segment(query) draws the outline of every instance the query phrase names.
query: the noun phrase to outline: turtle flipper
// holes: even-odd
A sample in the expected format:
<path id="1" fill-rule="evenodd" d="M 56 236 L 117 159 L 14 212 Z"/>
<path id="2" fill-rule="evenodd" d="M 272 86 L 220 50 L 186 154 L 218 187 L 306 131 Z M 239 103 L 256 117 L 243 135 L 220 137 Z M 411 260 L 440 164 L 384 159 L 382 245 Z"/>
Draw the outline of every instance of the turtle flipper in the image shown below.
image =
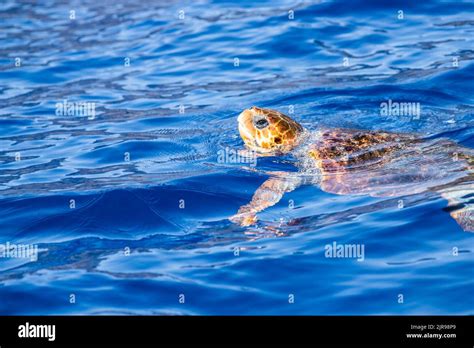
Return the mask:
<path id="1" fill-rule="evenodd" d="M 242 226 L 248 226 L 256 223 L 257 219 L 256 214 L 267 208 L 272 206 L 279 202 L 285 193 L 295 190 L 303 181 L 299 176 L 279 176 L 267 179 L 255 192 L 252 198 L 251 202 L 239 208 L 238 212 L 233 216 L 229 218 L 229 220 Z"/>
<path id="2" fill-rule="evenodd" d="M 474 232 L 474 208 L 472 205 L 463 208 L 459 210 L 451 212 L 450 214 L 457 222 L 464 231 L 469 232 Z"/>
<path id="3" fill-rule="evenodd" d="M 450 213 L 451 217 L 454 218 L 462 229 L 467 232 L 474 232 L 474 184 L 471 183 L 457 185 L 454 187 L 441 191 L 441 195 L 448 200 L 449 204 L 447 209 Z"/>

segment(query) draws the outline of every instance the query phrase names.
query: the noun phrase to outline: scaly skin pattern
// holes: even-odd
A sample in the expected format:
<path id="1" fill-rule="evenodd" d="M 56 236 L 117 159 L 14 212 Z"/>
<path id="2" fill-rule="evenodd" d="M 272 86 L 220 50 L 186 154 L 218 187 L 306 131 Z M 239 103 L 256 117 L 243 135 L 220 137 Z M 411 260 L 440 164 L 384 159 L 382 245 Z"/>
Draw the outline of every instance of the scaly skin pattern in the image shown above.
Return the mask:
<path id="1" fill-rule="evenodd" d="M 412 136 L 381 132 L 376 132 L 340 129 L 329 129 L 321 132 L 319 138 L 309 148 L 308 155 L 314 159 L 314 165 L 321 171 L 321 187 L 324 191 L 339 194 L 354 194 L 359 192 L 370 191 L 374 186 L 373 170 L 381 168 L 391 160 L 391 155 L 413 144 L 417 139 Z"/>
<path id="2" fill-rule="evenodd" d="M 246 144 L 248 148 L 261 153 L 283 153 L 292 149 L 296 142 L 299 134 L 303 131 L 303 127 L 287 116 L 274 110 L 253 107 L 242 112 L 238 119 L 240 135 Z M 269 125 L 259 130 L 254 124 L 260 120 L 266 120 Z"/>
<path id="3" fill-rule="evenodd" d="M 337 194 L 363 194 L 373 196 L 398 196 L 423 192 L 429 190 L 438 192 L 448 200 L 450 206 L 462 205 L 461 209 L 452 211 L 451 215 L 465 231 L 474 231 L 474 209 L 472 204 L 466 204 L 469 195 L 474 193 L 473 166 L 473 158 L 469 151 L 448 140 L 426 141 L 414 135 L 347 129 L 320 129 L 312 136 L 299 124 L 286 115 L 274 110 L 253 107 L 242 112 L 238 117 L 239 131 L 246 147 L 262 155 L 277 155 L 291 153 L 301 161 L 299 176 L 292 173 L 277 173 L 261 185 L 249 203 L 241 207 L 236 215 L 229 219 L 243 226 L 251 225 L 257 222 L 257 213 L 277 203 L 284 194 L 307 182 L 308 174 L 318 174 L 315 182 L 326 192 Z M 452 189 L 456 187 L 463 189 Z"/>

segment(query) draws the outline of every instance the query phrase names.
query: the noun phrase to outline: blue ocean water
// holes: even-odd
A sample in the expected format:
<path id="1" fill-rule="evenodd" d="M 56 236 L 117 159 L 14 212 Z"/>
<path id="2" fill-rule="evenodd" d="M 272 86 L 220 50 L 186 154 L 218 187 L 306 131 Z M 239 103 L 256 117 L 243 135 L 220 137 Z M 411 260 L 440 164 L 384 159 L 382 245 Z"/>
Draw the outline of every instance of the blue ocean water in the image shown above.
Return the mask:
<path id="1" fill-rule="evenodd" d="M 221 163 L 218 159 L 219 150 L 243 148 L 237 129 L 236 115 L 252 105 L 277 109 L 294 117 L 311 131 L 323 126 L 419 133 L 427 137 L 447 137 L 473 149 L 474 6 L 473 2 L 375 1 L 323 2 L 268 0 L 246 2 L 201 0 L 189 1 L 44 1 L 38 2 L 5 0 L 0 6 L 0 244 L 38 246 L 38 259 L 0 257 L 0 314 L 202 314 L 328 315 L 345 314 L 474 314 L 474 235 L 463 231 L 444 209 L 447 201 L 430 193 L 402 197 L 404 208 L 399 208 L 399 199 L 333 195 L 315 186 L 304 186 L 286 195 L 281 202 L 261 214 L 258 226 L 241 228 L 228 220 L 272 171 L 295 171 L 291 157 L 260 157 L 255 168 L 243 163 Z M 380 116 L 380 104 L 388 100 L 418 102 L 421 106 L 420 117 Z M 364 260 L 325 257 L 325 245 L 334 243 L 364 245 Z M 96 114 L 60 113 L 57 103 L 94 103 Z"/>

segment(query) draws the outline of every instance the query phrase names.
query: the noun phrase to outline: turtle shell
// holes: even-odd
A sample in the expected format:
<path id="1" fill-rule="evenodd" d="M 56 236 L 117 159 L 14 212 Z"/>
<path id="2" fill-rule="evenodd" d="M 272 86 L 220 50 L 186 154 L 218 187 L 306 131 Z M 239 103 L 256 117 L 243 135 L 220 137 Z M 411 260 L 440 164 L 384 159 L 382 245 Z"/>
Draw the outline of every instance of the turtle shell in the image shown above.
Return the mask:
<path id="1" fill-rule="evenodd" d="M 312 159 L 312 164 L 320 170 L 320 183 L 321 189 L 327 192 L 338 194 L 367 194 L 373 196 L 398 196 L 423 192 L 429 190 L 435 189 L 469 176 L 472 181 L 472 170 L 466 160 L 461 157 L 460 148 L 457 144 L 445 139 L 424 140 L 414 135 L 344 129 L 322 130 L 314 143 L 309 146 L 309 155 Z"/>

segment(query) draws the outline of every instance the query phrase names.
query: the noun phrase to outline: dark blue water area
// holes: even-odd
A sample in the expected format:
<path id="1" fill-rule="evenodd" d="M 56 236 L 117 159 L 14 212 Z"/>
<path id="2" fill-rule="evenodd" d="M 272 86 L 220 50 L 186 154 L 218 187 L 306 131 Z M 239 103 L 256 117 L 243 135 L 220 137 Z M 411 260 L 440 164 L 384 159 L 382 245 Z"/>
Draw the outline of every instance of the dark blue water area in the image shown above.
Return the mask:
<path id="1" fill-rule="evenodd" d="M 272 108 L 290 115 L 312 132 L 324 126 L 415 133 L 426 139 L 451 139 L 467 149 L 474 149 L 474 49 L 474 4 L 469 1 L 394 2 L 390 1 L 312 2 L 272 1 L 233 2 L 204 0 L 188 2 L 85 1 L 68 3 L 48 0 L 37 4 L 26 1 L 3 1 L 0 10 L 0 244 L 37 246 L 38 258 L 0 257 L 0 314 L 241 315 L 279 315 L 474 314 L 474 234 L 462 230 L 446 209 L 447 202 L 434 191 L 390 197 L 337 195 L 310 184 L 286 194 L 280 202 L 261 213 L 255 226 L 241 227 L 228 220 L 274 172 L 296 172 L 296 159 L 290 155 L 259 157 L 256 164 L 219 159 L 223 151 L 235 151 L 244 147 L 237 130 L 236 115 L 253 105 Z M 388 101 L 420 103 L 420 117 L 381 115 L 381 104 Z M 363 257 L 327 257 L 326 245 L 363 245 Z M 58 113 L 58 104 L 94 102 L 94 115 Z"/>

